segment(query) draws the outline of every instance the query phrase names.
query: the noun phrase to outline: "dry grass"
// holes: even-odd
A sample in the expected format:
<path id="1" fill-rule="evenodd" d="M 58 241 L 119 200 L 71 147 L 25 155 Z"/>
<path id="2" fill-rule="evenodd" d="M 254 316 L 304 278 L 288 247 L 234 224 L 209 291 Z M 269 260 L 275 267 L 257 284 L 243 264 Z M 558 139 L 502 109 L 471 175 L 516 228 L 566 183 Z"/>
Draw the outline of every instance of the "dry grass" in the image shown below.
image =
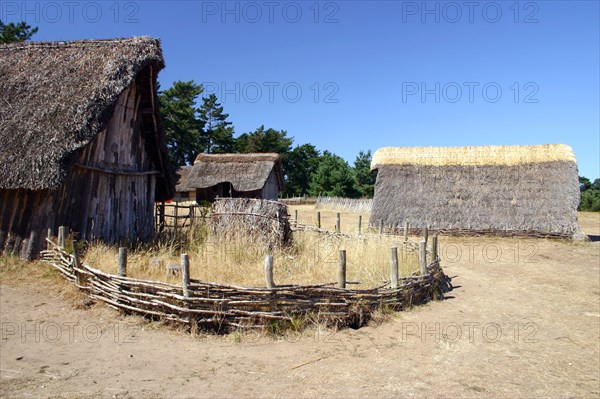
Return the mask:
<path id="1" fill-rule="evenodd" d="M 274 251 L 274 277 L 276 285 L 295 284 L 301 285 L 327 283 L 336 281 L 339 249 L 345 249 L 347 253 L 347 279 L 351 282 L 359 282 L 358 288 L 368 288 L 380 286 L 389 280 L 390 250 L 391 246 L 397 246 L 400 266 L 400 275 L 409 275 L 419 269 L 417 254 L 404 250 L 398 238 L 382 237 L 350 238 L 329 237 L 308 232 L 295 232 L 292 247 Z M 166 276 L 166 265 L 180 263 L 180 254 L 184 252 L 190 256 L 190 273 L 192 278 L 215 283 L 254 287 L 264 286 L 264 259 L 266 252 L 264 248 L 249 241 L 236 240 L 232 241 L 213 236 L 202 230 L 195 230 L 187 245 L 179 245 L 174 242 L 163 243 L 130 251 L 128 258 L 127 275 L 135 278 L 156 280 L 179 284 L 181 279 L 177 276 Z M 90 245 L 84 256 L 84 262 L 94 267 L 110 273 L 117 273 L 118 252 L 116 248 L 98 243 Z M 157 264 L 155 259 L 160 259 L 163 264 Z"/>

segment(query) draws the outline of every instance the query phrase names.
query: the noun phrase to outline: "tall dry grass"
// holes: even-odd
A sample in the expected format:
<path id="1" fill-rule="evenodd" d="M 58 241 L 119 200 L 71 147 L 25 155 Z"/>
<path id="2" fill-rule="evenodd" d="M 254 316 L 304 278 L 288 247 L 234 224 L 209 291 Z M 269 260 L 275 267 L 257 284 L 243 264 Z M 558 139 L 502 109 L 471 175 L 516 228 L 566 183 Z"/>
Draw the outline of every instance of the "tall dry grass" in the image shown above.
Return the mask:
<path id="1" fill-rule="evenodd" d="M 276 285 L 295 284 L 302 285 L 328 283 L 336 281 L 339 250 L 345 249 L 347 256 L 347 281 L 357 283 L 351 287 L 368 288 L 380 286 L 389 281 L 390 265 L 390 247 L 398 246 L 400 275 L 409 275 L 418 270 L 418 258 L 416 253 L 404 249 L 401 239 L 383 236 L 345 238 L 321 235 L 310 232 L 294 232 L 293 243 L 290 247 L 274 251 L 274 278 Z M 211 234 L 205 225 L 188 232 L 183 244 L 179 239 L 164 240 L 130 250 L 128 254 L 127 275 L 134 278 L 154 280 L 180 284 L 180 277 L 167 275 L 166 266 L 170 264 L 179 264 L 181 253 L 188 253 L 190 260 L 190 273 L 192 278 L 214 283 L 254 287 L 264 286 L 264 258 L 267 253 L 265 248 L 254 243 L 249 239 L 230 240 Z M 84 263 L 110 273 L 117 274 L 118 248 L 99 243 L 92 243 L 84 254 Z"/>

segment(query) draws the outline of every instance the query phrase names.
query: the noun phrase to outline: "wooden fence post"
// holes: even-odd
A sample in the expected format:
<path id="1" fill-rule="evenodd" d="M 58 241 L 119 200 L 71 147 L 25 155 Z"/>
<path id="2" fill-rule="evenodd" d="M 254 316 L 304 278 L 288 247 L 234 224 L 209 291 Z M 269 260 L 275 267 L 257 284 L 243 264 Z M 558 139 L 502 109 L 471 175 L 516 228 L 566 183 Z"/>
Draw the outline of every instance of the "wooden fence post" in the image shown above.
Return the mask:
<path id="1" fill-rule="evenodd" d="M 423 230 L 423 239 L 425 242 L 426 244 L 428 241 L 428 226 L 425 226 Z"/>
<path id="2" fill-rule="evenodd" d="M 383 219 L 380 219 L 379 224 L 379 234 L 383 234 L 384 224 L 382 223 L 384 223 Z"/>
<path id="3" fill-rule="evenodd" d="M 48 228 L 47 233 L 47 237 L 49 240 L 52 239 L 53 235 L 53 231 L 52 228 Z M 47 243 L 47 250 L 49 250 L 51 249 L 51 245 L 48 241 Z"/>
<path id="4" fill-rule="evenodd" d="M 127 261 L 127 248 L 123 247 L 119 247 L 118 262 L 118 275 L 121 277 L 126 277 Z"/>
<path id="5" fill-rule="evenodd" d="M 59 227 L 58 236 L 58 244 L 63 250 L 65 247 L 65 241 L 67 234 L 67 227 L 65 226 L 61 226 Z"/>
<path id="6" fill-rule="evenodd" d="M 294 210 L 294 223 L 297 227 L 298 223 L 298 210 L 296 210 L 298 209 Z"/>
<path id="7" fill-rule="evenodd" d="M 320 229 L 321 229 L 321 213 L 319 210 L 317 213 L 317 228 Z"/>
<path id="8" fill-rule="evenodd" d="M 36 247 L 37 235 L 36 231 L 32 230 L 28 241 L 27 244 L 27 248 L 25 254 L 25 260 L 30 261 L 34 259 L 34 252 Z"/>
<path id="9" fill-rule="evenodd" d="M 359 215 L 358 218 L 358 232 L 359 236 L 361 234 L 362 226 L 362 215 Z"/>
<path id="10" fill-rule="evenodd" d="M 174 232 L 175 236 L 177 235 L 178 225 L 178 211 L 179 207 L 177 202 L 175 202 L 174 211 Z"/>
<path id="11" fill-rule="evenodd" d="M 163 232 L 165 228 L 165 203 L 163 200 L 159 206 L 159 232 Z"/>
<path id="12" fill-rule="evenodd" d="M 338 269 L 338 288 L 346 288 L 346 250 L 340 250 L 339 252 Z"/>
<path id="13" fill-rule="evenodd" d="M 439 235 L 435 234 L 432 236 L 431 251 L 432 261 L 436 261 L 438 257 L 438 236 Z"/>
<path id="14" fill-rule="evenodd" d="M 79 251 L 76 240 L 72 240 L 72 244 L 74 261 L 74 268 L 76 269 L 80 268 L 80 264 L 81 266 Z M 81 277 L 80 273 L 76 270 L 74 270 L 74 272 L 76 279 L 76 283 L 79 287 L 81 284 Z"/>
<path id="15" fill-rule="evenodd" d="M 424 241 L 420 241 L 419 244 L 419 261 L 421 274 L 423 275 L 427 274 L 427 267 L 426 246 L 426 242 Z"/>
<path id="16" fill-rule="evenodd" d="M 264 264 L 265 280 L 267 287 L 267 288 L 271 289 L 275 287 L 273 276 L 274 259 L 272 255 L 266 255 L 265 258 Z"/>
<path id="17" fill-rule="evenodd" d="M 181 268 L 182 284 L 183 294 L 186 298 L 190 296 L 189 290 L 190 280 L 190 273 L 189 269 L 190 267 L 189 258 L 188 254 L 181 254 Z"/>
<path id="18" fill-rule="evenodd" d="M 391 288 L 394 289 L 398 288 L 399 271 L 398 262 L 398 258 L 397 247 L 392 247 L 391 250 L 391 265 L 390 274 L 391 284 Z"/>
<path id="19" fill-rule="evenodd" d="M 404 224 L 404 242 L 408 242 L 409 226 L 409 222 L 407 219 Z"/>
<path id="20" fill-rule="evenodd" d="M 336 233 L 341 233 L 341 223 L 340 212 L 336 213 Z"/>

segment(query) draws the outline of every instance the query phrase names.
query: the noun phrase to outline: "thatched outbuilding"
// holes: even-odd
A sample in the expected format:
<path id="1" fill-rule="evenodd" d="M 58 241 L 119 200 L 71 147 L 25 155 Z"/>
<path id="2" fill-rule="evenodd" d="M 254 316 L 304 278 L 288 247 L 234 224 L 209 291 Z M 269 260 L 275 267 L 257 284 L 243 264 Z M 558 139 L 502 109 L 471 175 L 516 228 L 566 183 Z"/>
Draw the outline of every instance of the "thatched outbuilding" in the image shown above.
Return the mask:
<path id="1" fill-rule="evenodd" d="M 35 42 L 0 45 L 0 195 L 0 248 L 8 252 L 18 252 L 33 231 L 37 238 L 36 251 L 43 247 L 48 227 L 56 231 L 60 225 L 68 226 L 82 239 L 103 239 L 109 243 L 124 239 L 143 240 L 153 235 L 153 209 L 155 201 L 170 199 L 174 193 L 175 177 L 169 164 L 158 110 L 156 85 L 158 72 L 165 66 L 159 41 L 148 37 L 135 37 L 129 39 L 76 41 L 72 42 Z"/>
<path id="2" fill-rule="evenodd" d="M 284 187 L 284 182 L 279 155 L 274 153 L 254 153 L 250 154 L 199 154 L 186 179 L 180 181 L 178 188 L 181 192 L 196 190 L 196 200 L 213 202 L 217 198 L 249 198 L 273 200 L 277 200 L 280 192 Z"/>
<path id="3" fill-rule="evenodd" d="M 177 182 L 175 190 L 175 195 L 172 201 L 179 202 L 196 201 L 196 190 L 187 187 L 186 183 L 190 172 L 193 167 L 190 165 L 180 166 L 176 172 L 177 178 Z"/>
<path id="4" fill-rule="evenodd" d="M 576 159 L 571 148 L 565 145 L 536 145 L 532 146 L 432 147 L 412 147 L 382 148 L 375 152 L 370 169 L 378 171 L 370 223 L 377 226 L 382 219 L 385 226 L 400 227 L 407 221 L 415 228 L 428 228 L 449 233 L 486 233 L 502 235 L 544 235 L 570 238 L 581 234 L 577 218 L 577 209 L 580 197 Z"/>

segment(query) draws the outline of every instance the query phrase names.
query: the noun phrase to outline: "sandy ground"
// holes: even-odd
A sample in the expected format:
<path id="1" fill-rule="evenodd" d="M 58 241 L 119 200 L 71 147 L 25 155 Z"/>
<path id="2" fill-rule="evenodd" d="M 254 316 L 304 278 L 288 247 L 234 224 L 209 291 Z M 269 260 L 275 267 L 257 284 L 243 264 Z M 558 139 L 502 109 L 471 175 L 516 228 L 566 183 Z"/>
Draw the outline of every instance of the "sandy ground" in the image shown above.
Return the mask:
<path id="1" fill-rule="evenodd" d="M 467 398 L 600 397 L 600 242 L 578 243 L 550 240 L 441 238 L 441 252 L 444 267 L 456 286 L 446 301 L 436 302 L 395 315 L 390 321 L 356 330 L 333 331 L 313 330 L 281 339 L 234 334 L 225 337 L 205 336 L 194 337 L 136 317 L 123 316 L 101 304 L 91 304 L 50 273 L 50 277 L 32 279 L 4 272 L 0 286 L 0 397 L 8 397 L 298 397 L 462 397 Z M 600 236 L 600 214 L 581 214 L 581 223 L 587 234 Z"/>

